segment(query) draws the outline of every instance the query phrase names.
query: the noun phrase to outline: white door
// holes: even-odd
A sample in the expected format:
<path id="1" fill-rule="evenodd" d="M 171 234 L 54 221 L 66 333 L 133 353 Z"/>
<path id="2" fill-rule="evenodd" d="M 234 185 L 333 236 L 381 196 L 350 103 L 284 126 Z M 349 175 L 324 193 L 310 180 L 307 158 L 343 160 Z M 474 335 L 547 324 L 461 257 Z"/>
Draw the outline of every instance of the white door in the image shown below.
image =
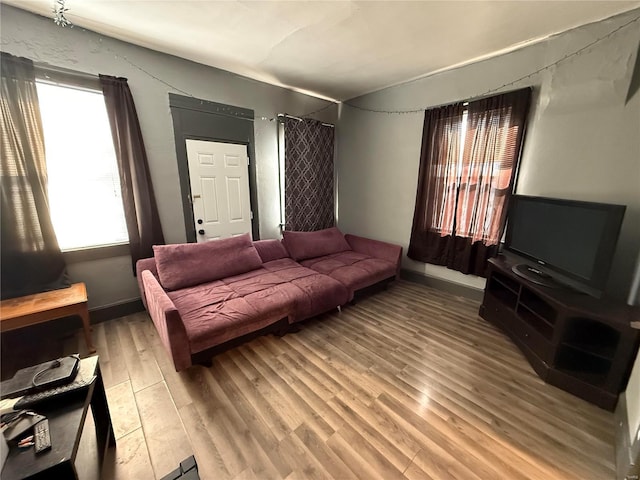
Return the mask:
<path id="1" fill-rule="evenodd" d="M 251 213 L 248 178 L 248 160 L 247 149 L 245 145 L 195 140 L 186 140 L 193 211 L 197 241 L 202 242 L 219 238 L 229 237 L 251 232 Z"/>

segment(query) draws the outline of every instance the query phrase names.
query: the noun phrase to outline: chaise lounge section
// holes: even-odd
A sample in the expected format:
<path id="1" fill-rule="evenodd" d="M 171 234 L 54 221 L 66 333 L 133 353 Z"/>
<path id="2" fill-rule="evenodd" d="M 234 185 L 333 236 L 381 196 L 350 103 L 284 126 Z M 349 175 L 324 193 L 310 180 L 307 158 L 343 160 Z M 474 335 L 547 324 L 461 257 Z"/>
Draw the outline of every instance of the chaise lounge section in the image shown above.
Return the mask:
<path id="1" fill-rule="evenodd" d="M 402 247 L 388 243 L 348 234 L 344 236 L 336 227 L 314 232 L 305 232 L 283 231 L 283 242 L 291 257 L 302 265 L 320 273 L 327 275 L 343 284 L 349 290 L 349 301 L 353 300 L 356 292 L 383 281 L 398 277 L 401 261 Z"/>
<path id="2" fill-rule="evenodd" d="M 315 232 L 286 232 L 283 241 L 267 240 L 252 242 L 248 234 L 236 237 L 203 243 L 154 246 L 154 258 L 140 260 L 137 264 L 138 279 L 143 302 L 178 372 L 211 357 L 214 350 L 235 340 L 279 324 L 289 325 L 321 314 L 351 301 L 358 290 L 386 280 L 391 281 L 397 277 L 402 247 L 350 235 L 345 236 L 336 228 Z"/>

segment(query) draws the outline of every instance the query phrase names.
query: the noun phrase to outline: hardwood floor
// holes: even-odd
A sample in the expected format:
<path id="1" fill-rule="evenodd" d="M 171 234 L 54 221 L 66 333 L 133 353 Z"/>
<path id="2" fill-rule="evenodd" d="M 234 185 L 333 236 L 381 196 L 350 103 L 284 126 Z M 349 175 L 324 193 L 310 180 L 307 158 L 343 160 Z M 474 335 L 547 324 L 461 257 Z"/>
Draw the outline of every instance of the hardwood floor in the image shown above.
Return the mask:
<path id="1" fill-rule="evenodd" d="M 149 479 L 163 477 L 190 454 L 195 454 L 202 479 L 307 479 L 326 478 L 395 479 L 614 479 L 614 415 L 540 381 L 517 348 L 499 331 L 477 316 L 478 303 L 408 282 L 400 282 L 385 291 L 303 325 L 301 332 L 260 338 L 215 357 L 211 369 L 198 366 L 176 374 L 146 312 L 95 325 L 93 335 L 98 350 L 117 440 L 117 449 L 111 451 L 103 472 L 106 479 Z M 86 352 L 80 331 L 64 343 L 64 350 Z"/>

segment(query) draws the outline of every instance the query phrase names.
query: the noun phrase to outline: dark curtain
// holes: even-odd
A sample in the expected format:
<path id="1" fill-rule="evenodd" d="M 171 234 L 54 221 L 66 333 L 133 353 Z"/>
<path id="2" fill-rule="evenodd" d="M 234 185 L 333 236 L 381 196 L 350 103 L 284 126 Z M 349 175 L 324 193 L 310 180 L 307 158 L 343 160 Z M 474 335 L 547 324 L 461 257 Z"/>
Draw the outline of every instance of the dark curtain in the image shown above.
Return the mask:
<path id="1" fill-rule="evenodd" d="M 487 259 L 496 255 L 505 224 L 507 208 L 519 159 L 531 97 L 529 88 L 472 102 L 466 107 L 462 104 L 450 105 L 425 112 L 420 168 L 415 210 L 408 256 L 418 261 L 440 265 L 466 273 L 484 276 Z M 465 145 L 459 145 L 463 137 Z"/>
<path id="2" fill-rule="evenodd" d="M 284 122 L 285 159 L 284 189 L 285 211 L 285 229 L 297 231 L 313 231 L 331 227 L 335 225 L 334 208 L 334 174 L 333 165 L 334 143 L 334 128 L 316 120 L 306 119 L 301 121 L 295 118 L 285 117 Z"/>
<path id="3" fill-rule="evenodd" d="M 145 148 L 134 102 L 126 78 L 100 75 L 100 79 L 112 132 L 119 169 L 120 181 L 134 274 L 137 259 L 153 257 L 152 245 L 165 244 L 153 188 L 151 181 Z"/>
<path id="4" fill-rule="evenodd" d="M 69 286 L 65 262 L 59 247 L 50 217 L 47 187 L 47 173 L 45 157 L 44 138 L 32 61 L 2 52 L 1 61 L 1 110 L 0 125 L 1 135 L 0 158 L 1 208 L 1 297 L 5 299 Z"/>

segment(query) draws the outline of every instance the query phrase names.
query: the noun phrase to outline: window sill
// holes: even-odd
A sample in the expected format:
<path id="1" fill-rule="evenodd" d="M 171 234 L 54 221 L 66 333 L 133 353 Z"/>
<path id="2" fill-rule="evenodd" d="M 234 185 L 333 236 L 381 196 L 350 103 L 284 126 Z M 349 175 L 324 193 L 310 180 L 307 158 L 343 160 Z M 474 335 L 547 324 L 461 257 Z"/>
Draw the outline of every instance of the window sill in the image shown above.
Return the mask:
<path id="1" fill-rule="evenodd" d="M 118 244 L 84 248 L 80 249 L 63 251 L 63 257 L 68 264 L 76 263 L 130 255 L 130 251 L 128 242 L 123 244 Z"/>

